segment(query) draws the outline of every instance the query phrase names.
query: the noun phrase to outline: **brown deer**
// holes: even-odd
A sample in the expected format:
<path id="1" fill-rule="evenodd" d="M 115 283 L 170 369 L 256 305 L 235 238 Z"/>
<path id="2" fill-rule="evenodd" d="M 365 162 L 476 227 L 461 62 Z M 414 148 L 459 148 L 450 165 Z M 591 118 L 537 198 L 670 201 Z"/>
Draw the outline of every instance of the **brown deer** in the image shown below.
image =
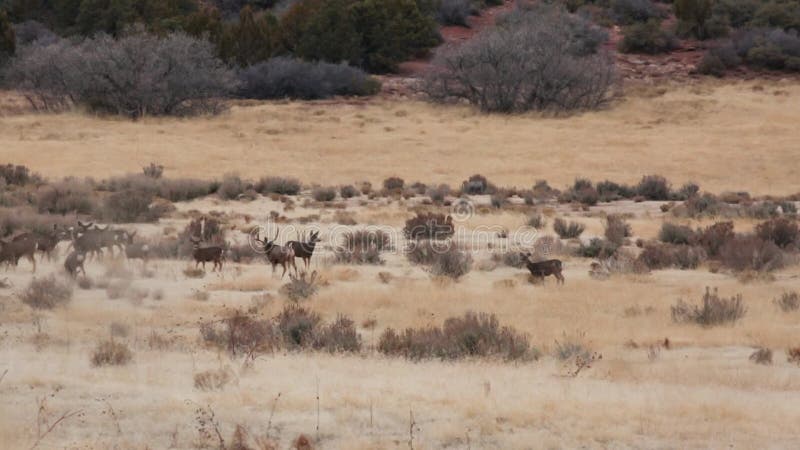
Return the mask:
<path id="1" fill-rule="evenodd" d="M 297 268 L 294 260 L 295 258 L 295 253 L 292 247 L 288 245 L 284 246 L 274 244 L 278 237 L 279 230 L 276 229 L 276 234 L 274 239 L 270 240 L 266 238 L 263 240 L 259 239 L 259 235 L 257 232 L 255 239 L 262 247 L 269 262 L 272 266 L 273 277 L 274 276 L 278 263 L 283 267 L 283 271 L 281 278 L 286 274 L 287 266 L 293 267 L 296 275 L 297 273 Z"/>
<path id="2" fill-rule="evenodd" d="M 53 228 L 52 231 L 35 231 L 30 234 L 36 242 L 38 251 L 42 252 L 44 258 L 46 256 L 48 260 L 52 260 L 53 253 L 57 245 L 62 241 L 69 239 L 69 233 L 65 230 L 60 230 L 57 224 L 53 224 Z M 21 239 L 26 239 L 28 233 L 23 233 L 14 238 L 14 240 Z"/>
<path id="3" fill-rule="evenodd" d="M 193 257 L 196 263 L 196 269 L 202 262 L 203 270 L 205 270 L 205 262 L 213 262 L 214 264 L 212 271 L 217 269 L 218 266 L 221 272 L 223 265 L 223 248 L 219 246 L 201 246 L 201 240 L 195 237 L 191 237 L 190 240 L 193 245 Z"/>
<path id="4" fill-rule="evenodd" d="M 83 274 L 85 278 L 86 274 L 84 264 L 86 258 L 84 253 L 80 253 L 76 250 L 72 250 L 68 255 L 64 263 L 64 267 L 67 272 L 72 278 L 76 278 L 79 271 L 84 273 Z"/>
<path id="5" fill-rule="evenodd" d="M 24 257 L 30 261 L 33 267 L 32 271 L 36 272 L 36 263 L 34 255 L 38 247 L 36 240 L 31 233 L 24 233 L 11 239 L 0 239 L 0 263 L 4 262 L 10 266 L 12 263 L 16 268 L 20 258 Z"/>
<path id="6" fill-rule="evenodd" d="M 310 260 L 313 254 L 317 242 L 320 242 L 319 235 L 319 231 L 311 232 L 308 240 L 298 241 L 288 241 L 287 246 L 292 248 L 296 258 L 298 257 L 302 259 L 304 263 L 304 267 L 308 270 L 310 265 Z"/>
<path id="7" fill-rule="evenodd" d="M 525 261 L 527 269 L 528 269 L 533 277 L 544 279 L 547 276 L 553 275 L 556 278 L 558 283 L 563 284 L 565 280 L 562 274 L 562 262 L 557 259 L 552 259 L 539 262 L 535 262 L 531 261 L 531 252 L 526 253 L 521 253 L 521 255 Z"/>
<path id="8" fill-rule="evenodd" d="M 140 242 L 135 244 L 134 238 L 138 231 L 135 231 L 131 233 L 125 232 L 121 240 L 124 249 L 125 255 L 128 260 L 135 259 L 141 259 L 144 265 L 146 265 L 150 255 L 150 248 L 148 244 Z"/>
<path id="9" fill-rule="evenodd" d="M 78 228 L 72 228 L 72 240 L 71 245 L 74 250 L 85 255 L 93 257 L 102 253 L 104 236 L 101 229 L 92 228 L 94 224 L 90 221 L 87 225 L 78 220 Z"/>

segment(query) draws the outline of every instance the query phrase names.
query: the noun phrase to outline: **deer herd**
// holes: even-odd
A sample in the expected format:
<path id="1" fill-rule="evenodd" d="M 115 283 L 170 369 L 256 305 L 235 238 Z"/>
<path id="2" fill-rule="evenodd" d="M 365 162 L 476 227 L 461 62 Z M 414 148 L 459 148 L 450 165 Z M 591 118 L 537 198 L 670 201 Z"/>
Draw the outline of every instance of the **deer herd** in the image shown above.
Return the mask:
<path id="1" fill-rule="evenodd" d="M 0 264 L 17 267 L 20 259 L 26 258 L 31 263 L 33 272 L 37 271 L 35 254 L 39 253 L 50 261 L 58 244 L 63 241 L 69 241 L 64 267 L 69 276 L 76 277 L 80 273 L 86 275 L 84 264 L 87 258 L 94 258 L 101 255 L 106 251 L 113 257 L 115 248 L 118 255 L 124 254 L 128 260 L 141 260 L 145 265 L 150 257 L 150 246 L 146 243 L 133 241 L 137 233 L 95 224 L 78 221 L 77 226 L 60 228 L 55 224 L 51 230 L 45 231 L 22 232 L 10 237 L 0 239 Z M 261 239 L 258 232 L 254 237 L 254 241 L 271 266 L 274 276 L 278 265 L 282 267 L 281 279 L 290 268 L 297 276 L 298 270 L 295 260 L 300 257 L 307 271 L 317 243 L 320 242 L 319 231 L 312 232 L 306 239 L 288 241 L 284 246 L 276 243 L 280 232 L 277 228 L 275 237 Z M 202 220 L 201 225 L 200 236 L 193 236 L 189 238 L 192 245 L 192 255 L 196 269 L 202 265 L 204 271 L 206 263 L 213 263 L 212 270 L 222 270 L 225 259 L 226 248 L 219 245 L 204 245 L 202 225 L 206 222 Z M 559 284 L 563 284 L 562 261 L 555 259 L 537 262 L 533 261 L 532 253 L 519 253 L 533 278 L 542 280 L 548 276 L 554 276 Z"/>

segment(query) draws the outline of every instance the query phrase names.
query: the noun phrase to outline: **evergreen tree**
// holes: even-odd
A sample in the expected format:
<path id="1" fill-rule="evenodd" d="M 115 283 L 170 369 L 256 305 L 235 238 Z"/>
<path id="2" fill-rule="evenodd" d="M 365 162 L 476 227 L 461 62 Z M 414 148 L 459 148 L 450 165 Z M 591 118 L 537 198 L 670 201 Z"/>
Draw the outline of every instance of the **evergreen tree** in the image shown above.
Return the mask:
<path id="1" fill-rule="evenodd" d="M 6 10 L 1 8 L 0 9 L 0 67 L 2 67 L 9 58 L 15 53 L 16 45 L 16 41 L 13 26 Z"/>
<path id="2" fill-rule="evenodd" d="M 319 10 L 307 20 L 295 52 L 296 56 L 310 60 L 320 60 L 335 63 L 345 62 L 355 65 L 361 63 L 361 36 L 356 27 L 350 0 L 330 0 L 325 2 Z"/>
<path id="3" fill-rule="evenodd" d="M 265 12 L 257 15 L 249 5 L 241 10 L 238 23 L 224 25 L 219 46 L 220 55 L 224 60 L 244 67 L 269 59 L 276 52 L 278 39 L 278 22 L 274 15 Z"/>

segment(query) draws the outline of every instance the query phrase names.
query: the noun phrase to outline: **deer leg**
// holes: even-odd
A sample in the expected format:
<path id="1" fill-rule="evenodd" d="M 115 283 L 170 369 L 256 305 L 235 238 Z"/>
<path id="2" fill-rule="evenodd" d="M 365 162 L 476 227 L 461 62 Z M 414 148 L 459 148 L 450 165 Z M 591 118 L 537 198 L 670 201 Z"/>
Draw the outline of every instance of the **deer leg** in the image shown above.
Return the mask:
<path id="1" fill-rule="evenodd" d="M 28 257 L 31 263 L 33 268 L 32 271 L 34 274 L 36 271 L 36 263 L 35 258 L 33 254 L 30 254 Z"/>
<path id="2" fill-rule="evenodd" d="M 283 269 L 282 276 L 281 274 L 281 278 L 282 280 L 285 275 L 287 270 L 287 264 L 285 263 L 282 264 Z"/>
<path id="3" fill-rule="evenodd" d="M 556 274 L 556 278 L 557 277 L 559 283 L 563 285 L 565 280 L 562 274 L 560 272 Z"/>

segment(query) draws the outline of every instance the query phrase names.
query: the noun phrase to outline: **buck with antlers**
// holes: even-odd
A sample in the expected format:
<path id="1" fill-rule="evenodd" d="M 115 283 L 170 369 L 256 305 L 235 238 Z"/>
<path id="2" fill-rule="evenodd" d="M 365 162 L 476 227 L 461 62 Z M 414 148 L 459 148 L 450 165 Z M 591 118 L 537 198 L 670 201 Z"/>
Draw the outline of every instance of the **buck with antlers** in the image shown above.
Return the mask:
<path id="1" fill-rule="evenodd" d="M 320 242 L 319 235 L 319 231 L 311 232 L 308 240 L 298 241 L 288 241 L 287 246 L 292 248 L 296 259 L 298 257 L 303 260 L 304 266 L 308 271 L 310 264 L 310 260 L 312 256 L 317 242 Z"/>
<path id="2" fill-rule="evenodd" d="M 527 268 L 533 277 L 541 279 L 543 281 L 545 277 L 551 275 L 555 277 L 558 283 L 563 284 L 565 280 L 562 274 L 562 262 L 557 259 L 552 259 L 539 262 L 534 262 L 531 260 L 532 254 L 529 252 L 525 253 L 521 253 Z"/>
<path id="3" fill-rule="evenodd" d="M 297 268 L 294 260 L 295 258 L 295 252 L 291 245 L 282 246 L 274 243 L 278 239 L 279 230 L 276 229 L 276 236 L 271 241 L 267 238 L 261 240 L 258 232 L 255 237 L 255 241 L 260 244 L 268 260 L 272 266 L 272 273 L 275 274 L 276 268 L 279 264 L 283 267 L 283 271 L 281 278 L 286 274 L 287 266 L 293 267 L 296 275 L 297 273 Z"/>
<path id="4" fill-rule="evenodd" d="M 224 249 L 219 246 L 201 246 L 201 240 L 196 237 L 189 237 L 193 245 L 193 257 L 196 263 L 196 269 L 202 262 L 203 270 L 205 270 L 205 262 L 213 262 L 214 264 L 212 271 L 218 268 L 221 272 L 223 265 L 223 259 Z"/>

